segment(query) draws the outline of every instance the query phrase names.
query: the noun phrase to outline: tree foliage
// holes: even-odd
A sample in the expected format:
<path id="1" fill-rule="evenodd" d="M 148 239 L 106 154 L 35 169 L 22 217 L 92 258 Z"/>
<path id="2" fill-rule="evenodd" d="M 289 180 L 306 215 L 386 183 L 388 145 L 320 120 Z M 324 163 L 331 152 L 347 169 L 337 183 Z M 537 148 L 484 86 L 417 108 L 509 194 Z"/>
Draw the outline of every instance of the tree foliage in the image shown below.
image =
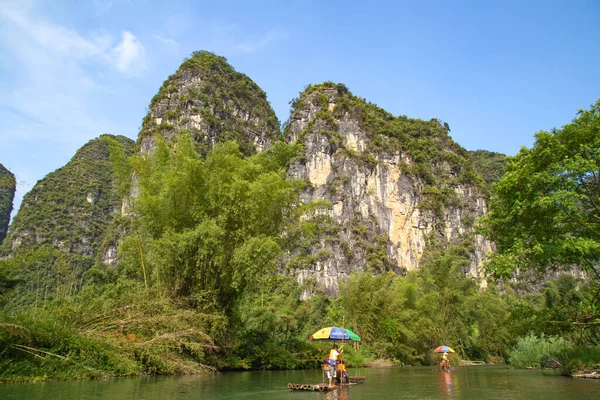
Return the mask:
<path id="1" fill-rule="evenodd" d="M 196 299 L 196 303 L 230 310 L 236 297 L 248 286 L 254 285 L 259 277 L 273 272 L 284 245 L 281 234 L 297 203 L 299 184 L 285 178 L 284 168 L 288 146 L 281 143 L 264 154 L 244 158 L 234 141 L 215 146 L 205 159 L 197 154 L 190 136 L 183 133 L 177 137 L 171 149 L 163 139 L 158 138 L 156 152 L 139 156 L 133 161 L 139 187 L 139 195 L 136 200 L 137 228 L 136 234 L 128 236 L 121 247 L 128 271 L 134 275 L 146 274 L 148 284 L 158 286 L 171 293 Z"/>
<path id="2" fill-rule="evenodd" d="M 498 250 L 489 266 L 490 270 L 501 275 L 510 275 L 516 269 L 535 269 L 541 271 L 558 266 L 580 265 L 586 269 L 590 278 L 600 285 L 600 144 L 600 100 L 588 110 L 581 110 L 573 121 L 561 129 L 537 133 L 534 145 L 531 149 L 524 148 L 514 157 L 509 158 L 505 176 L 494 186 L 496 194 L 491 200 L 489 214 L 483 221 L 488 237 L 496 243 Z"/>
<path id="3" fill-rule="evenodd" d="M 471 357 L 477 359 L 502 359 L 510 348 L 511 338 L 508 321 L 510 317 L 509 303 L 495 291 L 481 292 L 476 282 L 465 276 L 464 270 L 468 265 L 468 259 L 460 248 L 456 247 L 447 252 L 435 250 L 426 255 L 418 271 L 410 272 L 404 277 L 392 274 L 374 275 L 369 273 L 355 274 L 342 286 L 340 300 L 346 313 L 349 326 L 361 334 L 365 345 L 372 349 L 376 357 L 393 359 L 410 364 L 431 362 L 431 350 L 441 344 L 452 344 L 462 357 Z"/>

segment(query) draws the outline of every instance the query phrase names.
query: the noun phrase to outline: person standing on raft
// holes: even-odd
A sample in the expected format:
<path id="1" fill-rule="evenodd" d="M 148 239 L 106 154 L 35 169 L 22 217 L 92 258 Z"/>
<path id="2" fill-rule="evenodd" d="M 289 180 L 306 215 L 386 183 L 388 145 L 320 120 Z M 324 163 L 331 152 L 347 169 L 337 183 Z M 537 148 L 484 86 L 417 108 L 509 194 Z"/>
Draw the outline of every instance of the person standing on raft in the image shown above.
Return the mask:
<path id="1" fill-rule="evenodd" d="M 448 356 L 446 352 L 444 352 L 440 363 L 440 369 L 445 371 L 449 371 L 450 369 L 450 365 Z"/>
<path id="2" fill-rule="evenodd" d="M 332 386 L 332 382 L 336 369 L 338 358 L 342 353 L 343 355 L 343 345 L 340 349 L 338 353 L 338 348 L 337 344 L 334 343 L 329 355 L 329 386 Z"/>

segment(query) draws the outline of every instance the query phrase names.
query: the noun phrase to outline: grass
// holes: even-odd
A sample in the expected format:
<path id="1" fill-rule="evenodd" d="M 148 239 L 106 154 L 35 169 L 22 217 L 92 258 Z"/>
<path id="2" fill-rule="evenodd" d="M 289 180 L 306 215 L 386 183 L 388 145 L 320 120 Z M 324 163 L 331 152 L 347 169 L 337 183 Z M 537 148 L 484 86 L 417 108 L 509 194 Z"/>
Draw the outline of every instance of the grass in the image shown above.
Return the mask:
<path id="1" fill-rule="evenodd" d="M 516 368 L 537 368 L 535 369 L 550 368 L 555 369 L 563 375 L 570 376 L 592 370 L 596 370 L 600 369 L 600 345 L 571 345 L 561 337 L 553 336 L 542 336 L 529 335 L 520 339 L 510 356 L 509 363 Z"/>
<path id="2" fill-rule="evenodd" d="M 85 293 L 74 300 L 62 300 L 49 302 L 43 307 L 28 309 L 10 316 L 0 314 L 0 382 L 94 378 L 156 374 L 187 374 L 214 371 L 212 358 L 220 348 L 215 337 L 225 331 L 226 321 L 221 315 L 202 314 L 175 304 L 172 300 L 138 287 L 130 287 L 130 293 L 121 293 L 121 301 L 111 302 L 106 296 L 94 299 L 95 293 Z"/>
<path id="3" fill-rule="evenodd" d="M 540 337 L 532 334 L 522 338 L 518 341 L 514 351 L 510 355 L 509 362 L 513 367 L 521 369 L 530 368 L 542 368 L 543 362 L 556 355 L 561 353 L 567 349 L 568 345 L 563 338 L 551 336 L 547 337 L 542 334 Z"/>

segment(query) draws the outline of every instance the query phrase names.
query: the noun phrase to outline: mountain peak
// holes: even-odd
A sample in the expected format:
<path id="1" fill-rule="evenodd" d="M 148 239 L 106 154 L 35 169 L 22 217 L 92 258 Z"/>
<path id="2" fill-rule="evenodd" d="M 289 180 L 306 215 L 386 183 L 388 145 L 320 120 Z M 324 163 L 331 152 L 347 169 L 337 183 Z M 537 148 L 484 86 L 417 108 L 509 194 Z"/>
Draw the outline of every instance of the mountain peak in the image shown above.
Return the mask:
<path id="1" fill-rule="evenodd" d="M 151 102 L 149 112 L 144 119 L 138 142 L 141 151 L 152 151 L 154 144 L 153 135 L 161 135 L 169 141 L 175 134 L 186 133 L 192 136 L 200 153 L 205 153 L 216 143 L 233 139 L 237 140 L 243 153 L 248 155 L 269 147 L 272 142 L 280 139 L 279 122 L 267 99 L 265 92 L 254 82 L 244 74 L 236 71 L 225 58 L 206 51 L 197 51 L 184 61 L 175 73 L 167 78 Z"/>

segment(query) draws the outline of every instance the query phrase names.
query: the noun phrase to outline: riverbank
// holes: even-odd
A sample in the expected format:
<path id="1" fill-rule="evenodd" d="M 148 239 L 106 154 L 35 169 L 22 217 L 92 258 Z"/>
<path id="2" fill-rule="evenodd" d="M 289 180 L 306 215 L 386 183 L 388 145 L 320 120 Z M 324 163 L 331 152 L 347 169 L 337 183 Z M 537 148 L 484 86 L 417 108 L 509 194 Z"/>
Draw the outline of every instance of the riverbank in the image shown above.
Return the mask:
<path id="1" fill-rule="evenodd" d="M 595 371 L 583 373 L 574 374 L 573 377 L 579 378 L 594 379 L 600 379 L 600 370 L 597 370 Z"/>

